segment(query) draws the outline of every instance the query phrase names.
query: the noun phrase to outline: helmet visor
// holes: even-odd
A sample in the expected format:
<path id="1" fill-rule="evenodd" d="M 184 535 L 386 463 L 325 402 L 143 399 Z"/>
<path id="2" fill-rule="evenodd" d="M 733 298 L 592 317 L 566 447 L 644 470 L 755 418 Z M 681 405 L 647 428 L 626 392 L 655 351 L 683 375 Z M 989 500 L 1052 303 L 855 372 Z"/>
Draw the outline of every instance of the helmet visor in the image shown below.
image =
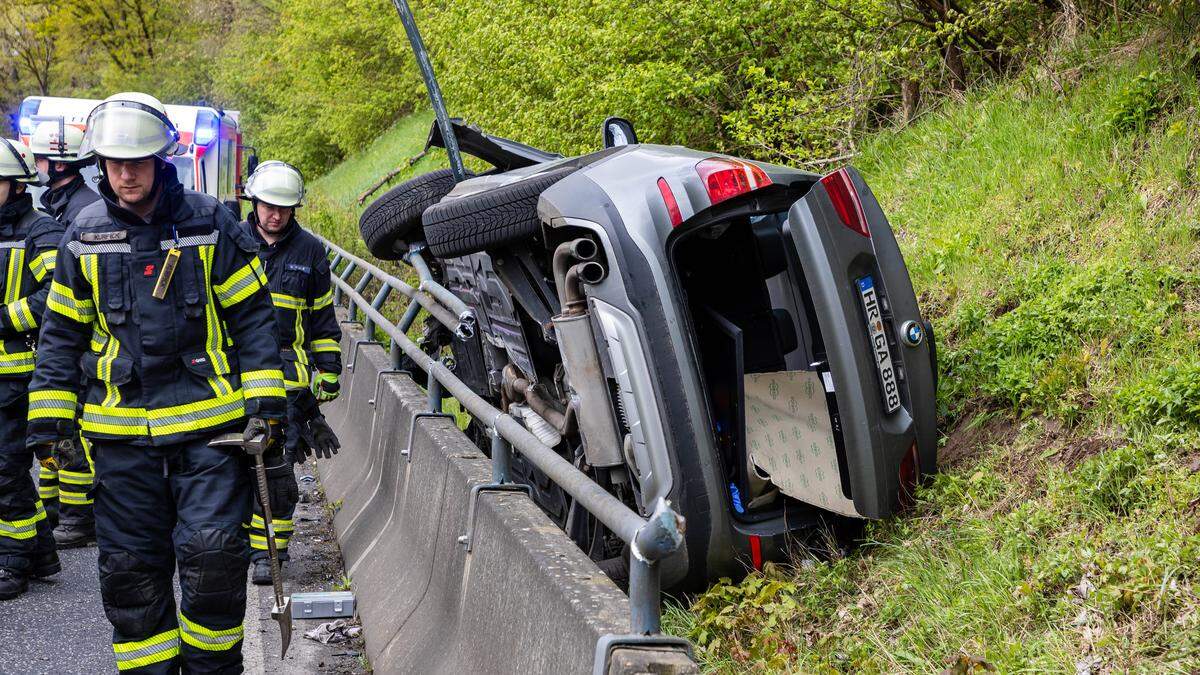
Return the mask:
<path id="1" fill-rule="evenodd" d="M 133 160 L 172 154 L 177 146 L 178 135 L 171 121 L 151 107 L 128 101 L 109 101 L 101 104 L 92 111 L 84 138 L 79 150 L 81 156 L 92 154 L 106 159 Z"/>

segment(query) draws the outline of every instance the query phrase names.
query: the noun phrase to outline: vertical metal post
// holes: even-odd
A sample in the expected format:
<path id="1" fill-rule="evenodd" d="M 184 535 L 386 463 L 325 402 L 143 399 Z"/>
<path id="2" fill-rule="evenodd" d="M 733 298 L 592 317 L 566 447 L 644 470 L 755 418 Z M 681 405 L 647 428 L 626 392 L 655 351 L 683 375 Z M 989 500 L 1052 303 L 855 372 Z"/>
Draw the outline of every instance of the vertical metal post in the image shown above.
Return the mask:
<path id="1" fill-rule="evenodd" d="M 426 85 L 448 156 L 451 169 L 456 183 L 465 179 L 465 172 L 455 135 L 453 131 L 442 94 L 431 65 L 427 51 L 411 10 L 406 0 L 392 0 L 400 17 L 415 55 L 419 69 Z"/>
<path id="2" fill-rule="evenodd" d="M 386 301 L 392 289 L 390 285 L 384 283 L 376 294 L 371 303 L 371 307 L 378 311 Z M 369 339 L 374 339 L 375 323 L 373 319 L 368 316 L 364 324 L 364 335 Z"/>
<path id="3" fill-rule="evenodd" d="M 393 370 L 400 370 L 401 362 L 403 353 L 395 339 L 392 339 L 389 349 L 390 367 Z"/>
<path id="4" fill-rule="evenodd" d="M 361 297 L 363 292 L 372 279 L 372 275 L 369 269 L 364 271 L 363 276 L 355 286 L 354 290 L 357 295 Z M 357 303 L 350 302 L 349 321 L 353 322 L 358 320 L 359 309 Z M 373 339 L 371 332 L 365 332 L 366 339 Z"/>
<path id="5" fill-rule="evenodd" d="M 397 327 L 402 333 L 407 333 L 412 324 L 415 320 L 421 308 L 415 300 L 411 300 Z"/>
<path id="6" fill-rule="evenodd" d="M 661 609 L 660 578 L 658 565 L 654 562 L 638 559 L 635 555 L 630 555 L 630 576 L 629 595 L 631 610 L 631 633 L 642 635 L 653 635 L 661 632 Z"/>
<path id="7" fill-rule="evenodd" d="M 511 446 L 494 428 L 489 431 L 492 437 L 491 444 L 492 475 L 494 484 L 502 484 L 511 482 L 510 478 L 511 456 Z"/>
<path id="8" fill-rule="evenodd" d="M 427 383 L 428 405 L 431 412 L 438 413 L 442 412 L 442 385 L 434 376 L 430 371 L 427 375 Z"/>
<path id="9" fill-rule="evenodd" d="M 346 281 L 356 268 L 356 264 L 353 260 L 349 260 L 347 266 L 339 276 L 342 281 Z M 342 291 L 341 287 L 335 285 L 333 300 L 334 304 L 340 305 L 342 295 Z M 351 311 L 354 312 L 355 310 L 351 302 Z"/>

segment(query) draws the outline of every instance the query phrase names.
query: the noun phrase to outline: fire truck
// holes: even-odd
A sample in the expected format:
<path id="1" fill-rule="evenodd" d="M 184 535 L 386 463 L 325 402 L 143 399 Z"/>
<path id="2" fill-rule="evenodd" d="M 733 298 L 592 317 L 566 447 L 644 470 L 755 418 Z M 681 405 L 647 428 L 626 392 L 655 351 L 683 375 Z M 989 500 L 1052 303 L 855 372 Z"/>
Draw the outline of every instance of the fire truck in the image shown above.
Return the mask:
<path id="1" fill-rule="evenodd" d="M 239 123 L 239 112 L 206 106 L 166 105 L 167 114 L 179 133 L 183 154 L 170 158 L 184 187 L 213 196 L 227 205 L 240 216 L 239 196 L 244 182 L 242 134 Z M 89 114 L 102 100 L 55 97 L 32 96 L 23 100 L 18 110 L 17 122 L 20 139 L 27 144 L 38 124 L 45 121 L 60 122 L 85 130 Z M 90 167 L 83 173 L 90 187 L 95 190 L 99 178 L 96 167 Z M 252 172 L 258 159 L 250 154 L 245 171 Z"/>

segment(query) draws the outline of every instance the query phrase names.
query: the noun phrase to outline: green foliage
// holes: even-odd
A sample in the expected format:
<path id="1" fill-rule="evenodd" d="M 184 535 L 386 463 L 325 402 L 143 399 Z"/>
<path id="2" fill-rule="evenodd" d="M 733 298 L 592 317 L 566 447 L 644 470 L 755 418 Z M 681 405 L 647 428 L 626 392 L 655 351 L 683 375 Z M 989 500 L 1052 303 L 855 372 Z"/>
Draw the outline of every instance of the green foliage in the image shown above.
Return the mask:
<path id="1" fill-rule="evenodd" d="M 721 583 L 668 616 L 670 628 L 701 643 L 705 665 L 714 672 L 937 672 L 962 656 L 985 660 L 1002 672 L 1189 672 L 1200 660 L 1200 536 L 1196 524 L 1200 474 L 1194 470 L 1200 435 L 1200 280 L 1194 271 L 1200 251 L 1194 225 L 1200 217 L 1199 138 L 1183 130 L 1200 127 L 1200 85 L 1190 65 L 1193 34 L 1168 32 L 1153 22 L 1080 37 L 1077 43 L 989 91 L 974 93 L 903 130 L 883 132 L 862 141 L 859 165 L 892 221 L 923 304 L 939 332 L 942 425 L 956 446 L 957 462 L 918 491 L 918 506 L 910 516 L 870 526 L 865 545 L 844 559 L 805 563 L 786 573 L 754 574 L 739 584 Z M 1151 100 L 1137 91 L 1151 81 L 1160 106 L 1119 133 L 1109 123 L 1116 101 Z M 974 426 L 1010 429 L 994 444 Z M 979 426 L 963 419 L 982 412 Z M 984 439 L 976 448 L 964 438 Z"/>
<path id="2" fill-rule="evenodd" d="M 1162 78 L 1157 70 L 1138 74 L 1115 98 L 1112 103 L 1112 108 L 1105 121 L 1108 126 L 1121 133 L 1144 129 L 1162 109 L 1164 104 L 1160 90 Z"/>
<path id="3" fill-rule="evenodd" d="M 1200 363 L 1190 361 L 1182 363 L 1170 363 L 1159 369 L 1150 370 L 1147 374 L 1119 391 L 1119 397 L 1130 419 L 1142 424 L 1200 429 Z"/>

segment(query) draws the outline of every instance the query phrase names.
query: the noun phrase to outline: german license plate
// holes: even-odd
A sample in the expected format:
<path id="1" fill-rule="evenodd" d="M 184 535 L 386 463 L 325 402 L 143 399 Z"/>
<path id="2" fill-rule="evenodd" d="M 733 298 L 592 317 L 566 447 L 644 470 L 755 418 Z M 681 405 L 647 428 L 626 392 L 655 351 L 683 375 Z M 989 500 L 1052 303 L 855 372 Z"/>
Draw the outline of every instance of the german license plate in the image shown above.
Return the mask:
<path id="1" fill-rule="evenodd" d="M 856 281 L 865 312 L 867 328 L 876 366 L 880 379 L 882 397 L 886 412 L 891 414 L 901 406 L 898 385 L 882 318 L 880 305 L 873 278 L 866 275 Z"/>

